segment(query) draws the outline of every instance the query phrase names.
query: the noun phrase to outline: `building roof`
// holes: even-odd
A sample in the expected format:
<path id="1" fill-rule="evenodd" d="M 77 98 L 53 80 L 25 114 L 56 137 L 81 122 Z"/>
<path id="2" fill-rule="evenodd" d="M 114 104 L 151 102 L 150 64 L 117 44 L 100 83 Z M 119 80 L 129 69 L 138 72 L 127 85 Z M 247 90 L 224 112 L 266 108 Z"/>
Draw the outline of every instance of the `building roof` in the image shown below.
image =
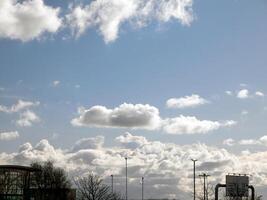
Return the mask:
<path id="1" fill-rule="evenodd" d="M 34 171 L 38 171 L 38 170 L 29 166 L 12 165 L 0 165 L 0 170 L 10 170 L 10 171 L 14 170 L 27 171 L 31 172 Z"/>

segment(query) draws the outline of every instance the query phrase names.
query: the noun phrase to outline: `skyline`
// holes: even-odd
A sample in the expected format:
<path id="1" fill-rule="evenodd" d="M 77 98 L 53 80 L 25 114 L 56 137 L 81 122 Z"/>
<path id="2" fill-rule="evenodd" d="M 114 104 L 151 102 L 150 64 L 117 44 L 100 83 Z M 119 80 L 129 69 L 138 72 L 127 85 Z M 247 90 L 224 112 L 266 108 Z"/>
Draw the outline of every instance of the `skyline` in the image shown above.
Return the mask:
<path id="1" fill-rule="evenodd" d="M 250 174 L 257 191 L 266 196 L 267 186 L 266 176 L 267 164 L 267 81 L 267 44 L 267 3 L 263 0 L 252 2 L 248 0 L 228 0 L 219 2 L 194 0 L 145 1 L 141 0 L 70 0 L 66 1 L 38 0 L 3 0 L 0 5 L 0 164 L 18 164 L 27 165 L 35 159 L 43 161 L 49 159 L 54 160 L 55 164 L 68 170 L 69 174 L 85 173 L 89 169 L 109 180 L 111 174 L 123 176 L 124 156 L 129 154 L 129 175 L 133 180 L 129 182 L 129 198 L 135 198 L 135 194 L 140 188 L 134 177 L 145 177 L 146 183 L 146 197 L 190 198 L 192 190 L 192 159 L 197 159 L 197 173 L 206 172 L 210 174 L 209 180 L 214 184 L 223 181 L 226 173 L 239 173 Z M 116 186 L 124 191 L 123 185 Z"/>

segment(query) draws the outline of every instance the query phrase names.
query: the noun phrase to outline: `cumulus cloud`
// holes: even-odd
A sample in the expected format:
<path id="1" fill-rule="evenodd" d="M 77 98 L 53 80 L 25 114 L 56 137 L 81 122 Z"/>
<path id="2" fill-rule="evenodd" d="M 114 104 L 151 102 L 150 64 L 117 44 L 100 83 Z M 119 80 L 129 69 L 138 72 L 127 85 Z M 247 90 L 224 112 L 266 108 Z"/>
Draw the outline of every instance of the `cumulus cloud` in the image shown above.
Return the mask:
<path id="1" fill-rule="evenodd" d="M 116 40 L 119 34 L 120 29 L 123 24 L 127 23 L 132 24 L 136 27 L 142 27 L 146 26 L 149 22 L 155 21 L 161 23 L 167 22 L 171 20 L 175 20 L 179 21 L 182 25 L 190 25 L 193 20 L 192 8 L 193 0 L 161 0 L 157 1 L 151 0 L 146 1 L 140 0 L 97 0 L 91 2 L 87 5 L 80 5 L 72 8 L 70 14 L 66 17 L 68 22 L 74 33 L 78 36 L 85 32 L 87 28 L 92 28 L 96 27 L 104 38 L 106 43 Z"/>
<path id="2" fill-rule="evenodd" d="M 179 98 L 172 98 L 168 100 L 167 99 L 166 106 L 169 108 L 181 108 L 194 107 L 202 105 L 208 103 L 208 101 L 198 95 L 194 94 L 190 96 L 187 96 Z"/>
<path id="3" fill-rule="evenodd" d="M 186 116 L 180 115 L 179 117 L 173 118 L 168 118 L 163 121 L 163 130 L 168 133 L 171 134 L 204 134 L 218 129 L 222 127 L 232 126 L 236 124 L 236 122 L 234 121 L 230 121 L 222 122 L 206 120 L 200 120 L 193 116 Z"/>
<path id="4" fill-rule="evenodd" d="M 15 40 L 27 41 L 32 40 L 38 38 L 46 32 L 49 33 L 56 33 L 62 24 L 62 21 L 59 16 L 60 8 L 54 8 L 45 4 L 42 0 L 27 0 L 23 1 L 13 0 L 1 0 L 0 5 L 0 38 L 17 39 Z"/>
<path id="5" fill-rule="evenodd" d="M 237 94 L 237 98 L 244 99 L 249 98 L 249 91 L 247 89 L 244 89 L 240 90 Z"/>
<path id="6" fill-rule="evenodd" d="M 75 126 L 87 126 L 100 127 L 127 128 L 144 129 L 153 130 L 159 128 L 160 120 L 159 113 L 158 109 L 154 107 L 147 104 L 146 105 L 140 104 L 129 104 L 125 103 L 113 109 L 109 109 L 103 106 L 94 106 L 89 109 L 79 108 L 79 113 L 80 117 L 73 119 L 71 123 Z"/>
<path id="7" fill-rule="evenodd" d="M 146 138 L 142 136 L 135 136 L 128 132 L 124 133 L 126 134 L 117 137 L 116 140 L 118 142 L 124 146 L 128 148 L 137 148 L 143 145 L 148 144 L 148 142 Z"/>
<path id="8" fill-rule="evenodd" d="M 40 105 L 40 102 L 37 101 L 35 102 L 28 101 L 18 100 L 18 102 L 10 107 L 4 106 L 5 105 L 0 105 L 0 112 L 11 113 L 15 113 L 26 109 L 32 107 Z"/>
<path id="9" fill-rule="evenodd" d="M 128 166 L 129 186 L 131 190 L 128 195 L 132 198 L 139 198 L 139 194 L 140 184 L 139 186 L 140 177 L 145 176 L 146 184 L 146 192 L 147 198 L 167 198 L 171 194 L 173 198 L 178 199 L 185 197 L 189 198 L 191 196 L 192 184 L 192 166 L 191 157 L 198 159 L 197 166 L 197 173 L 204 171 L 212 175 L 209 180 L 211 184 L 225 181 L 225 175 L 231 172 L 244 173 L 248 173 L 252 175 L 250 180 L 254 186 L 266 186 L 267 152 L 261 152 L 238 155 L 231 153 L 224 149 L 208 146 L 204 144 L 178 145 L 171 143 L 165 143 L 158 141 L 151 141 L 141 136 L 135 136 L 127 133 L 116 138 L 117 142 L 121 143 L 122 147 L 118 146 L 108 147 L 101 143 L 101 148 L 95 148 L 95 146 L 85 146 L 78 148 L 71 147 L 65 150 L 57 148 L 50 144 L 48 140 L 42 140 L 35 145 L 28 143 L 21 145 L 18 152 L 4 153 L 0 153 L 0 164 L 18 164 L 27 165 L 33 161 L 43 161 L 50 160 L 54 161 L 56 166 L 60 166 L 67 170 L 70 175 L 82 175 L 91 171 L 109 180 L 110 174 L 114 174 L 116 179 L 116 190 L 124 192 L 124 177 L 125 162 L 124 157 L 126 152 L 128 156 Z M 202 189 L 202 184 L 198 183 L 196 189 Z M 99 138 L 92 139 L 91 141 L 97 141 Z M 135 143 L 135 148 L 129 144 Z"/>
<path id="10" fill-rule="evenodd" d="M 125 103 L 113 109 L 109 109 L 103 106 L 94 106 L 88 109 L 81 107 L 78 111 L 79 116 L 71 120 L 72 125 L 77 126 L 99 127 L 108 128 L 129 128 L 134 129 L 157 130 L 162 130 L 167 133 L 174 134 L 192 134 L 207 133 L 218 129 L 224 127 L 228 127 L 232 126 L 236 124 L 236 122 L 231 120 L 223 122 L 207 120 L 200 120 L 193 116 L 186 116 L 180 115 L 179 117 L 169 118 L 164 119 L 160 117 L 159 112 L 157 108 L 147 104 L 146 105 L 140 104 L 129 104 Z"/>
<path id="11" fill-rule="evenodd" d="M 19 137 L 19 133 L 16 131 L 11 131 L 9 132 L 0 132 L 0 140 L 5 141 L 14 140 L 18 138 Z"/>
<path id="12" fill-rule="evenodd" d="M 33 125 L 33 123 L 36 123 L 40 121 L 40 118 L 32 111 L 28 110 L 20 114 L 20 118 L 16 121 L 17 125 L 23 127 L 29 127 Z"/>
<path id="13" fill-rule="evenodd" d="M 74 146 L 73 145 L 72 151 L 76 151 L 84 149 L 98 149 L 102 147 L 104 143 L 104 137 L 102 136 L 98 136 L 94 138 L 83 138 L 77 141 Z"/>

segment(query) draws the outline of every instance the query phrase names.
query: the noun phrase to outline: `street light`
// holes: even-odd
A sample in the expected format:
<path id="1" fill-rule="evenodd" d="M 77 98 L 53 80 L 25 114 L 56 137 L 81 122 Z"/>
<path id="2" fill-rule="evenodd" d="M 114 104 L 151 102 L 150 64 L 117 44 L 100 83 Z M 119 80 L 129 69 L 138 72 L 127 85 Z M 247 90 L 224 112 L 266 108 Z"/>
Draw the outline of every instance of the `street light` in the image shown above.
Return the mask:
<path id="1" fill-rule="evenodd" d="M 111 178 L 111 183 L 112 195 L 113 193 L 113 177 L 114 177 L 112 173 Z"/>
<path id="2" fill-rule="evenodd" d="M 125 157 L 126 165 L 126 200 L 128 200 L 128 192 L 127 189 L 128 191 L 127 184 L 127 159 L 129 158 Z"/>
<path id="3" fill-rule="evenodd" d="M 194 192 L 194 196 L 193 200 L 195 200 L 196 196 L 195 198 L 196 194 L 195 188 L 196 190 L 195 185 L 195 164 L 197 160 L 195 159 L 191 159 L 193 162 L 193 177 L 194 181 L 193 179 L 194 184 L 193 182 L 194 188 L 193 186 Z"/>
<path id="4" fill-rule="evenodd" d="M 144 178 L 143 176 L 141 181 L 142 185 L 142 200 L 144 200 Z"/>
<path id="5" fill-rule="evenodd" d="M 202 174 L 198 176 L 205 178 L 204 179 L 204 184 L 203 191 L 204 195 L 203 193 L 204 199 L 205 200 L 206 200 L 207 197 L 206 192 L 207 192 L 206 189 L 206 178 L 207 178 L 211 175 L 209 175 L 205 173 Z"/>

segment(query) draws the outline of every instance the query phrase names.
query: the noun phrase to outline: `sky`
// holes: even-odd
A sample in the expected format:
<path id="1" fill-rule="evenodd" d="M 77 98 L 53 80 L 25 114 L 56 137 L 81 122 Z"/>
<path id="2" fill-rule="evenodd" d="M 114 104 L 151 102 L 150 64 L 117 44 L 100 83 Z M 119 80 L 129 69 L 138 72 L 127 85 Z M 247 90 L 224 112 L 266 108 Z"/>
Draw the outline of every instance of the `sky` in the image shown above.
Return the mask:
<path id="1" fill-rule="evenodd" d="M 263 0 L 254 1 L 246 0 L 205 1 L 197 0 L 69 0 L 65 1 L 39 0 L 1 0 L 0 6 L 0 164 L 16 164 L 27 165 L 34 161 L 52 160 L 56 165 L 65 168 L 70 176 L 82 175 L 91 172 L 98 174 L 109 184 L 109 176 L 114 173 L 115 181 L 115 189 L 124 193 L 125 156 L 129 157 L 129 198 L 140 198 L 140 178 L 144 175 L 146 186 L 145 198 L 165 198 L 190 199 L 192 192 L 192 158 L 197 159 L 197 175 L 205 171 L 211 175 L 209 179 L 211 184 L 224 183 L 226 173 L 242 173 L 250 175 L 250 182 L 255 186 L 258 193 L 267 195 L 267 103 L 266 99 L 267 91 L 266 77 L 267 73 L 267 2 Z M 202 182 L 198 178 L 197 186 L 200 191 Z"/>

